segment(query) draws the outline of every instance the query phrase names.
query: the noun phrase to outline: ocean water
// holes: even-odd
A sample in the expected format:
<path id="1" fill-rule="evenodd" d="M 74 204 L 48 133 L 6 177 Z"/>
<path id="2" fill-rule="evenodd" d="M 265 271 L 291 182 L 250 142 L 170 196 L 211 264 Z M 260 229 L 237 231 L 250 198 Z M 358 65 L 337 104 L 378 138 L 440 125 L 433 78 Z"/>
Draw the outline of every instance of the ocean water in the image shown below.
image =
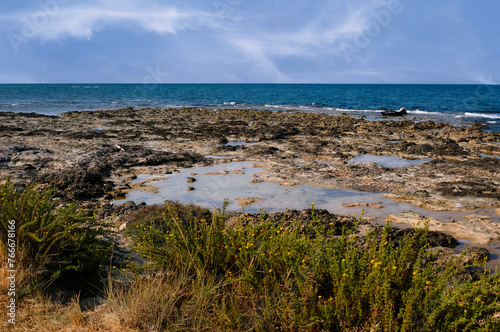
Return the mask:
<path id="1" fill-rule="evenodd" d="M 409 112 L 408 118 L 420 121 L 431 120 L 459 125 L 471 125 L 475 122 L 482 122 L 489 126 L 489 131 L 500 132 L 500 85 L 407 85 L 359 84 L 0 84 L 0 111 L 29 112 L 58 115 L 64 112 L 121 108 L 128 107 L 140 108 L 147 107 L 177 107 L 188 106 L 222 108 L 239 108 L 331 113 L 336 115 L 344 113 L 354 116 L 364 116 L 369 120 L 383 119 L 380 115 L 381 107 L 398 109 L 404 105 Z"/>

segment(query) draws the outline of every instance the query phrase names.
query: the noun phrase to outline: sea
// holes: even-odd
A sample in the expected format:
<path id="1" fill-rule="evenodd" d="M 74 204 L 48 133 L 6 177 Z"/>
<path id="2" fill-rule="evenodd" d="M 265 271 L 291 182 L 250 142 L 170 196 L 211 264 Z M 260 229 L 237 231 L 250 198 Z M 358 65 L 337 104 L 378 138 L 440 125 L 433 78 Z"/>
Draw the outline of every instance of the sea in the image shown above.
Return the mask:
<path id="1" fill-rule="evenodd" d="M 500 85 L 419 85 L 397 84 L 0 84 L 0 112 L 32 112 L 50 115 L 59 115 L 64 112 L 73 111 L 84 111 L 129 108 L 139 109 L 151 107 L 170 107 L 228 108 L 325 113 L 336 115 L 345 114 L 374 121 L 384 119 L 380 114 L 381 108 L 398 109 L 405 106 L 408 111 L 407 119 L 418 121 L 430 120 L 458 125 L 471 125 L 479 121 L 487 126 L 486 131 L 500 132 Z"/>

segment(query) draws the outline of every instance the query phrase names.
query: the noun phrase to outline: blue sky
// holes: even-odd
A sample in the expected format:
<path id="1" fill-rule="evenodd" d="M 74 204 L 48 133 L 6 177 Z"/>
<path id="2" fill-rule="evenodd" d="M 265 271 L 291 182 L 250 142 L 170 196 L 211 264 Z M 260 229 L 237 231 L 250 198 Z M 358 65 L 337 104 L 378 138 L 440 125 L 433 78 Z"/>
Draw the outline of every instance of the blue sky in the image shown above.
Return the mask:
<path id="1" fill-rule="evenodd" d="M 293 83 L 498 83 L 500 79 L 500 43 L 497 36 L 500 31 L 500 2 L 493 0 L 475 2 L 468 0 L 412 0 L 193 0 L 83 0 L 3 0 L 0 5 L 0 83 Z"/>

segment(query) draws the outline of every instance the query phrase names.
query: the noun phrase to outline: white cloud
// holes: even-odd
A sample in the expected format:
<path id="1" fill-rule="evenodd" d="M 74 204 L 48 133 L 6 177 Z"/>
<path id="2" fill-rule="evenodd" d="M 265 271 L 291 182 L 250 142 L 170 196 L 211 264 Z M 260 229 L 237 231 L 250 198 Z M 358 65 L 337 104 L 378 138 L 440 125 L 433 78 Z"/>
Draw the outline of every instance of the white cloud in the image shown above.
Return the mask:
<path id="1" fill-rule="evenodd" d="M 141 29 L 159 34 L 175 34 L 179 31 L 190 29 L 196 29 L 202 26 L 217 26 L 216 22 L 212 14 L 192 10 L 188 11 L 182 11 L 175 8 L 130 9 L 122 10 L 103 8 L 99 8 L 93 7 L 71 7 L 59 8 L 53 11 L 41 11 L 27 12 L 8 17 L 3 17 L 2 20 L 8 20 L 19 26 L 19 34 L 28 39 L 37 37 L 43 40 L 54 40 L 66 37 L 80 38 L 90 40 L 97 31 L 110 27 L 134 26 Z"/>
<path id="2" fill-rule="evenodd" d="M 384 5 L 386 1 L 376 0 L 368 4 L 364 3 L 362 4 L 352 5 L 343 12 L 319 12 L 313 17 L 308 17 L 308 21 L 297 22 L 298 29 L 294 31 L 287 30 L 270 33 L 265 26 L 261 27 L 255 26 L 248 22 L 251 30 L 247 32 L 243 29 L 240 30 L 240 36 L 236 37 L 232 36 L 231 40 L 235 40 L 243 35 L 246 40 L 253 40 L 254 44 L 259 44 L 261 49 L 268 54 L 280 56 L 285 55 L 296 55 L 313 56 L 320 49 L 337 49 L 341 41 L 348 40 L 352 41 L 356 37 L 366 31 L 370 23 L 376 24 L 376 20 L 373 13 L 375 9 L 384 10 Z"/>

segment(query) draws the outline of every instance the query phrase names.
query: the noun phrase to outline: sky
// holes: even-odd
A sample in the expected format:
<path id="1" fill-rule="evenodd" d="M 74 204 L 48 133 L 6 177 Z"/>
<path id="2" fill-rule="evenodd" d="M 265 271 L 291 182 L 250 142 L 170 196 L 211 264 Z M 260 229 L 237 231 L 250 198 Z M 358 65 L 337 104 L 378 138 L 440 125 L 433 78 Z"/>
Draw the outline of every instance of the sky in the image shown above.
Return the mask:
<path id="1" fill-rule="evenodd" d="M 496 0 L 473 1 L 469 0 L 251 0 L 25 0 L 3 0 L 0 4 L 0 83 L 410 83 L 495 84 L 500 81 L 500 43 L 498 37 L 500 30 L 500 2 Z"/>

